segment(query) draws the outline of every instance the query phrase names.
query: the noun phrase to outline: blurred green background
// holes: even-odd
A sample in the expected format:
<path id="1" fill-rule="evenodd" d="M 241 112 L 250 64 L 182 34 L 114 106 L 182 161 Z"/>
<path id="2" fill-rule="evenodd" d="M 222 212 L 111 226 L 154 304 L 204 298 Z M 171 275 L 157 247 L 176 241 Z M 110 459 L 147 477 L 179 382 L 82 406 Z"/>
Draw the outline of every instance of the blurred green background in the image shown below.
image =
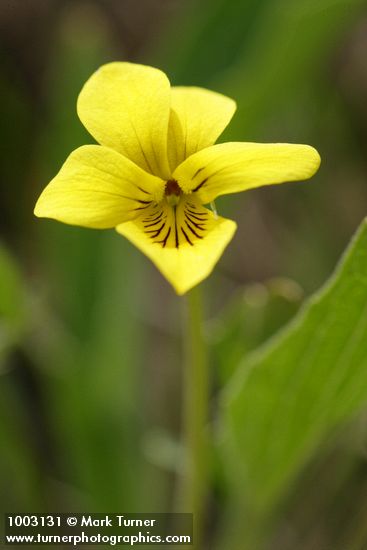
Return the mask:
<path id="1" fill-rule="evenodd" d="M 263 188 L 217 201 L 218 213 L 237 220 L 238 232 L 205 286 L 207 334 L 211 349 L 213 427 L 217 426 L 220 395 L 245 355 L 270 337 L 296 313 L 304 298 L 323 284 L 367 210 L 367 3 L 361 0 L 103 0 L 1 0 L 0 5 L 1 53 L 0 93 L 1 115 L 0 367 L 0 512 L 45 511 L 131 512 L 172 510 L 183 451 L 179 445 L 182 381 L 181 302 L 149 261 L 114 231 L 96 232 L 33 218 L 33 206 L 39 194 L 74 147 L 93 141 L 76 117 L 76 98 L 85 80 L 99 65 L 112 60 L 130 60 L 163 68 L 173 84 L 205 86 L 236 98 L 239 110 L 220 140 L 309 143 L 318 149 L 323 160 L 320 171 L 310 182 Z M 367 547 L 367 492 L 366 418 L 363 414 L 317 446 L 283 490 L 283 497 L 267 512 L 249 520 L 246 483 L 234 489 L 225 456 L 220 450 L 220 428 L 211 465 L 212 491 L 208 513 L 208 548 L 240 550 L 244 549 L 359 550 Z M 264 477 L 260 462 L 255 476 Z M 247 541 L 245 530 L 254 532 Z"/>

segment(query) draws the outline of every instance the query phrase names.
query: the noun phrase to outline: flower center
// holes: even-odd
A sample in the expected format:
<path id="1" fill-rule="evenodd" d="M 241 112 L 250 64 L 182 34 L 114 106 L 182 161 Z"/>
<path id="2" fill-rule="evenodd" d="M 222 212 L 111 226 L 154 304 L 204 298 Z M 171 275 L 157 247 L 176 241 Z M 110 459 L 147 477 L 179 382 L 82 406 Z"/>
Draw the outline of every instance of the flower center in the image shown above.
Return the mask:
<path id="1" fill-rule="evenodd" d="M 180 199 L 181 194 L 182 196 L 182 191 L 176 180 L 172 179 L 173 180 L 169 180 L 166 182 L 165 191 L 165 195 L 168 203 L 172 206 L 173 206 L 177 205 Z"/>

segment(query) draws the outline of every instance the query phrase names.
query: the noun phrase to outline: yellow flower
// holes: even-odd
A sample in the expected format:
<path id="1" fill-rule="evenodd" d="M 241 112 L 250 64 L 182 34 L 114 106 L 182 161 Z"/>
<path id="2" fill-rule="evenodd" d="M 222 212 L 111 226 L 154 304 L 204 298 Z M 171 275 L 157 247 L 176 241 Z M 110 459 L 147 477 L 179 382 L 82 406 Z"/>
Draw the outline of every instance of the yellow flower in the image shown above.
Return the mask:
<path id="1" fill-rule="evenodd" d="M 70 224 L 94 228 L 115 228 L 150 258 L 179 294 L 183 294 L 210 274 L 236 230 L 235 222 L 218 216 L 204 206 L 220 195 L 242 191 L 264 185 L 307 179 L 319 168 L 320 159 L 316 150 L 308 145 L 285 144 L 229 143 L 213 145 L 234 114 L 236 106 L 232 99 L 211 91 L 194 87 L 171 87 L 165 73 L 151 67 L 123 62 L 115 62 L 100 67 L 85 84 L 78 98 L 77 109 L 81 121 L 100 145 L 85 145 L 72 152 L 56 176 L 43 191 L 35 207 L 35 216 L 51 218 Z"/>

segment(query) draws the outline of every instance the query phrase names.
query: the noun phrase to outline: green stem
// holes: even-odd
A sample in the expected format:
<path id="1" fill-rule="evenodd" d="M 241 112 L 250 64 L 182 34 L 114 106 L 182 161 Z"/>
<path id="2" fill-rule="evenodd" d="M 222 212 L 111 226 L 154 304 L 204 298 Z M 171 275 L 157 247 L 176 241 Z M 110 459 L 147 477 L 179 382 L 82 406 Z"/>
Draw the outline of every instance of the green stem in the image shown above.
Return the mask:
<path id="1" fill-rule="evenodd" d="M 188 293 L 187 302 L 186 347 L 186 362 L 184 376 L 184 432 L 186 443 L 187 461 L 185 491 L 184 490 L 186 508 L 193 512 L 194 522 L 194 534 L 195 548 L 202 548 L 203 530 L 205 519 L 205 511 L 208 492 L 208 442 L 207 435 L 209 388 L 208 363 L 207 351 L 203 331 L 203 308 L 201 290 L 197 287 Z"/>

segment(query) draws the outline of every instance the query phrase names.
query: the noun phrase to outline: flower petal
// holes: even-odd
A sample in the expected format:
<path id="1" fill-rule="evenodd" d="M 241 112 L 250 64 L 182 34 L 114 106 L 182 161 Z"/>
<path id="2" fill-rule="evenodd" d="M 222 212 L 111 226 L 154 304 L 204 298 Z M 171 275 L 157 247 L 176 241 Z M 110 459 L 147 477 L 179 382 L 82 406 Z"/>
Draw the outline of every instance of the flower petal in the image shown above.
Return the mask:
<path id="1" fill-rule="evenodd" d="M 309 145 L 287 144 L 228 143 L 224 143 L 209 147 L 191 156 L 176 169 L 173 176 L 185 193 L 194 192 L 198 199 L 204 204 L 210 202 L 220 195 L 238 192 L 265 185 L 308 179 L 316 172 L 320 164 L 320 158 L 318 152 Z"/>
<path id="2" fill-rule="evenodd" d="M 143 209 L 147 209 L 153 201 L 161 200 L 164 190 L 164 182 L 158 178 L 145 172 L 128 159 L 111 149 L 97 145 L 87 145 L 79 148 L 71 153 L 59 172 L 43 191 L 35 207 L 35 216 L 53 218 L 65 223 L 94 228 L 110 228 L 140 215 Z"/>
<path id="3" fill-rule="evenodd" d="M 150 207 L 147 216 L 142 216 L 134 221 L 121 224 L 116 228 L 118 232 L 127 238 L 149 258 L 172 285 L 178 294 L 183 294 L 207 277 L 211 272 L 228 244 L 232 238 L 236 229 L 236 224 L 232 221 L 220 217 L 216 218 L 212 212 L 203 207 L 195 201 L 181 199 L 176 208 L 169 205 L 165 202 Z"/>
<path id="4" fill-rule="evenodd" d="M 168 134 L 168 156 L 171 169 L 173 170 L 188 157 L 198 151 L 213 144 L 229 123 L 236 109 L 235 101 L 221 94 L 198 87 L 171 87 L 171 113 Z"/>
<path id="5" fill-rule="evenodd" d="M 80 119 L 87 129 L 100 144 L 110 147 L 123 154 L 146 171 L 166 179 L 170 179 L 167 156 L 167 135 L 170 110 L 170 82 L 163 72 L 152 67 L 124 62 L 114 62 L 103 66 L 94 73 L 85 84 L 78 98 L 77 109 Z"/>

